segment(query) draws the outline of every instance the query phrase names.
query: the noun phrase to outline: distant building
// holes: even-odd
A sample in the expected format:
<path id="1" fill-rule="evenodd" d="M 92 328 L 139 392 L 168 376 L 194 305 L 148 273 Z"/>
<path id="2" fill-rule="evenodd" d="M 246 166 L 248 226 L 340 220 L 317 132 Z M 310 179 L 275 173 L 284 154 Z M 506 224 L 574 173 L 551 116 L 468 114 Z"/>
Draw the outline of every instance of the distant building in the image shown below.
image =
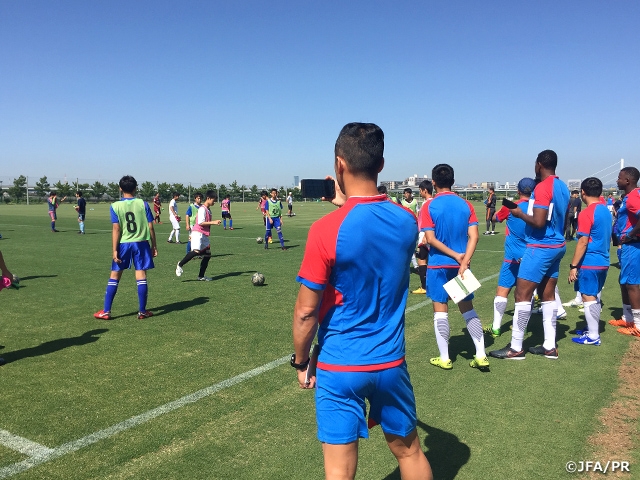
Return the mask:
<path id="1" fill-rule="evenodd" d="M 576 190 L 580 190 L 580 188 L 582 180 L 580 179 L 570 179 L 567 181 L 567 185 L 570 191 Z"/>
<path id="2" fill-rule="evenodd" d="M 300 186 L 300 181 L 299 176 L 294 176 L 294 187 L 299 188 Z"/>

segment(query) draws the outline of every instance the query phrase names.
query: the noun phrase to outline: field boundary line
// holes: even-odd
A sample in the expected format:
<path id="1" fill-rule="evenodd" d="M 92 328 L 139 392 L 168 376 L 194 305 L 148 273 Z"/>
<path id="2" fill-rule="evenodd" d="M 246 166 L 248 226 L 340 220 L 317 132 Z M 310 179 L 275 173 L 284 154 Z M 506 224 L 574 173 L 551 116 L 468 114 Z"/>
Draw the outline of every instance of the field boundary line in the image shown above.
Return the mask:
<path id="1" fill-rule="evenodd" d="M 29 456 L 29 458 L 0 469 L 0 479 L 7 478 L 76 451 L 139 425 L 210 396 L 219 391 L 235 385 L 264 373 L 288 362 L 291 357 L 287 355 L 278 359 L 233 377 L 180 398 L 123 421 L 112 426 L 59 446 L 52 449 L 2 430 L 0 430 L 0 445 L 4 445 Z M 404 312 L 412 312 L 432 303 L 432 300 L 426 300 L 407 308 Z M 498 277 L 500 273 L 497 273 L 480 279 L 481 283 Z M 10 446 L 10 441 L 14 446 L 23 445 L 22 450 Z"/>

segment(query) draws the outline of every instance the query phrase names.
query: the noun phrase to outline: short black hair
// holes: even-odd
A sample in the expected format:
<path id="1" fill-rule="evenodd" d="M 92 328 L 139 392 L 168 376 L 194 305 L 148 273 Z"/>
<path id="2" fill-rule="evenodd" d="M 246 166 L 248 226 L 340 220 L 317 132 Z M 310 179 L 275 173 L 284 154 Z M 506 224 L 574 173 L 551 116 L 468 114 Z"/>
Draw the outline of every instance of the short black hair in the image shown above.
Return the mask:
<path id="1" fill-rule="evenodd" d="M 413 194 L 413 192 L 411 188 L 408 187 L 403 190 L 404 193 L 408 193 Z"/>
<path id="2" fill-rule="evenodd" d="M 343 127 L 336 141 L 334 150 L 335 156 L 343 158 L 348 165 L 351 172 L 357 175 L 372 179 L 376 179 L 384 160 L 384 133 L 380 127 L 372 123 L 364 123 L 352 122 Z"/>
<path id="3" fill-rule="evenodd" d="M 602 193 L 603 187 L 601 180 L 595 177 L 589 177 L 584 179 L 581 184 L 581 188 L 584 192 L 586 196 L 591 197 L 600 197 Z"/>
<path id="4" fill-rule="evenodd" d="M 80 196 L 81 198 L 83 195 L 82 191 L 76 191 L 76 195 Z"/>
<path id="5" fill-rule="evenodd" d="M 433 181 L 437 187 L 444 188 L 449 188 L 453 185 L 455 181 L 454 174 L 454 169 L 450 165 L 446 164 L 439 164 L 432 168 L 432 177 Z"/>
<path id="6" fill-rule="evenodd" d="M 579 194 L 581 193 L 577 190 L 572 190 L 571 192 L 572 196 L 574 194 Z"/>
<path id="7" fill-rule="evenodd" d="M 640 179 L 640 173 L 638 169 L 634 167 L 625 167 L 621 169 L 621 172 L 624 172 L 628 177 L 631 182 L 632 183 L 637 184 Z"/>
<path id="8" fill-rule="evenodd" d="M 268 194 L 269 193 L 265 190 L 262 190 L 260 194 L 262 196 L 267 196 Z"/>
<path id="9" fill-rule="evenodd" d="M 228 194 L 224 197 L 226 198 L 230 198 L 230 194 Z"/>
<path id="10" fill-rule="evenodd" d="M 270 192 L 274 192 L 272 191 L 278 192 L 278 189 L 274 187 L 272 188 L 271 188 Z"/>
<path id="11" fill-rule="evenodd" d="M 388 190 L 386 186 L 385 185 L 381 185 L 377 187 L 377 189 L 379 194 L 387 194 Z"/>
<path id="12" fill-rule="evenodd" d="M 172 191 L 172 196 L 174 197 L 178 196 L 179 198 L 180 194 L 180 193 L 176 191 L 174 191 L 173 193 Z"/>
<path id="13" fill-rule="evenodd" d="M 215 190 L 211 190 L 211 189 L 206 191 L 206 198 L 209 199 L 213 199 L 215 202 L 217 199 L 217 194 Z"/>
<path id="14" fill-rule="evenodd" d="M 555 170 L 557 166 L 557 154 L 552 150 L 545 150 L 540 152 L 537 157 L 536 162 L 541 164 L 545 169 L 551 170 Z"/>
<path id="15" fill-rule="evenodd" d="M 138 185 L 136 179 L 132 176 L 126 175 L 121 178 L 119 182 L 119 186 L 123 193 L 134 194 L 136 189 Z"/>
<path id="16" fill-rule="evenodd" d="M 56 196 L 57 194 L 57 192 L 55 191 L 51 191 L 50 194 L 50 196 Z"/>
<path id="17" fill-rule="evenodd" d="M 205 197 L 203 196 L 202 192 L 195 192 L 194 195 L 194 199 L 198 197 L 203 198 Z"/>
<path id="18" fill-rule="evenodd" d="M 419 189 L 422 190 L 426 190 L 431 196 L 433 192 L 433 183 L 429 180 L 423 180 L 419 185 Z"/>

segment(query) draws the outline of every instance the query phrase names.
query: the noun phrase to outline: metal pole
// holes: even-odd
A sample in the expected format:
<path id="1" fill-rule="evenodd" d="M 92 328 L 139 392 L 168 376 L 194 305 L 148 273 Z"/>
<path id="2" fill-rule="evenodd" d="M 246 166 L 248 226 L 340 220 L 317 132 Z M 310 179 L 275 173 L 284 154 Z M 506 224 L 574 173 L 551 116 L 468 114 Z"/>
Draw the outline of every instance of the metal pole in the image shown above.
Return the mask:
<path id="1" fill-rule="evenodd" d="M 29 177 L 27 175 L 26 180 L 26 195 L 27 205 L 29 205 L 29 183 L 28 179 Z"/>
<path id="2" fill-rule="evenodd" d="M 191 183 L 189 183 L 188 196 L 188 201 L 190 205 L 191 202 Z"/>

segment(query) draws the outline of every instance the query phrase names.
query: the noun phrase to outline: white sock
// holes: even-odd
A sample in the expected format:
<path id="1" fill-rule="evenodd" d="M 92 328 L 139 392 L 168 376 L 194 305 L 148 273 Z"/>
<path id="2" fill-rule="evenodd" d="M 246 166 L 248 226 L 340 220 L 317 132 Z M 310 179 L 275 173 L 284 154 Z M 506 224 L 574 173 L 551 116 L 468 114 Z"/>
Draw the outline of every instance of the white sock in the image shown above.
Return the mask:
<path id="1" fill-rule="evenodd" d="M 531 302 L 515 302 L 512 336 L 511 348 L 517 351 L 521 351 L 526 328 L 531 315 Z"/>
<path id="2" fill-rule="evenodd" d="M 631 312 L 632 312 L 633 320 L 634 324 L 636 329 L 640 329 L 640 309 L 632 309 Z"/>
<path id="3" fill-rule="evenodd" d="M 173 237 L 174 233 L 174 231 L 173 229 L 170 233 L 168 240 L 169 241 L 171 241 Z"/>
<path id="4" fill-rule="evenodd" d="M 482 326 L 481 322 L 474 308 L 462 314 L 467 326 L 467 329 L 473 341 L 476 351 L 476 358 L 482 358 L 486 356 Z"/>
<path id="5" fill-rule="evenodd" d="M 547 351 L 556 347 L 556 335 L 557 313 L 557 305 L 556 301 L 547 301 L 541 303 L 542 313 L 542 318 L 544 333 L 544 339 L 543 346 Z"/>
<path id="6" fill-rule="evenodd" d="M 180 230 L 178 229 L 176 230 L 175 231 L 175 238 L 177 243 L 179 243 L 179 236 Z"/>
<path id="7" fill-rule="evenodd" d="M 594 340 L 599 337 L 599 323 L 601 308 L 599 302 L 595 301 L 588 301 L 584 303 L 584 312 L 588 327 L 588 334 L 589 338 Z"/>
<path id="8" fill-rule="evenodd" d="M 602 290 L 598 293 L 597 297 L 597 301 L 600 303 L 602 303 L 601 298 L 602 294 Z"/>
<path id="9" fill-rule="evenodd" d="M 576 291 L 576 296 L 574 300 L 574 303 L 581 304 L 583 303 L 582 298 L 582 296 L 580 292 L 578 291 Z"/>
<path id="10" fill-rule="evenodd" d="M 434 312 L 434 325 L 435 335 L 441 359 L 445 361 L 449 360 L 448 344 L 450 333 L 450 329 L 448 319 L 448 312 Z"/>
<path id="11" fill-rule="evenodd" d="M 623 318 L 626 322 L 630 323 L 634 322 L 632 310 L 630 305 L 624 304 L 623 305 Z"/>
<path id="12" fill-rule="evenodd" d="M 555 291 L 555 301 L 557 305 L 557 315 L 561 315 L 567 313 L 562 305 L 562 301 L 559 294 L 559 290 L 557 285 L 556 284 Z"/>
<path id="13" fill-rule="evenodd" d="M 417 261 L 415 255 L 416 254 L 414 254 L 411 259 L 412 265 L 416 270 L 418 267 Z"/>
<path id="14" fill-rule="evenodd" d="M 492 328 L 498 330 L 500 329 L 502 321 L 503 316 L 507 306 L 507 297 L 496 296 L 494 299 L 494 308 L 493 313 L 494 311 L 493 323 Z"/>

